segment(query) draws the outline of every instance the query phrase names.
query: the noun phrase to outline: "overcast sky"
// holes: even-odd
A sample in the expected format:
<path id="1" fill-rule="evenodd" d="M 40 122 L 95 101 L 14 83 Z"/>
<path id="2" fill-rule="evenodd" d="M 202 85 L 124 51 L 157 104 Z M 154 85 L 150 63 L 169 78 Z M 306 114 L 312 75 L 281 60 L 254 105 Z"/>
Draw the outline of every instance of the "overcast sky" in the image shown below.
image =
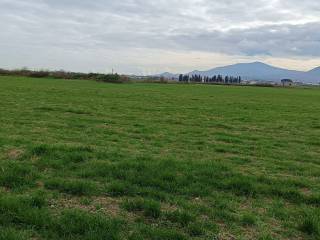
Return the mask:
<path id="1" fill-rule="evenodd" d="M 186 72 L 197 69 L 204 70 L 214 67 L 241 62 L 262 61 L 278 66 L 301 70 L 305 70 L 320 66 L 320 5 L 319 0 L 228 0 L 221 1 L 211 0 L 44 0 L 0 0 L 0 68 L 16 68 L 25 66 L 37 69 L 61 69 L 86 72 L 90 71 L 109 72 L 112 68 L 121 73 L 147 74 L 167 71 L 174 72 Z"/>

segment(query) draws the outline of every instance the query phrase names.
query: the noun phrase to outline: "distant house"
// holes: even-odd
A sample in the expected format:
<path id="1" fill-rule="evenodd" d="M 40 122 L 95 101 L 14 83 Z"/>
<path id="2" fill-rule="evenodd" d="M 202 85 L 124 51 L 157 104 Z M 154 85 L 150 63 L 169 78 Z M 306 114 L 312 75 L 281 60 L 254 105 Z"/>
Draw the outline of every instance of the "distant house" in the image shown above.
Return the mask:
<path id="1" fill-rule="evenodd" d="M 291 86 L 295 83 L 290 79 L 282 79 L 281 82 L 283 86 Z"/>

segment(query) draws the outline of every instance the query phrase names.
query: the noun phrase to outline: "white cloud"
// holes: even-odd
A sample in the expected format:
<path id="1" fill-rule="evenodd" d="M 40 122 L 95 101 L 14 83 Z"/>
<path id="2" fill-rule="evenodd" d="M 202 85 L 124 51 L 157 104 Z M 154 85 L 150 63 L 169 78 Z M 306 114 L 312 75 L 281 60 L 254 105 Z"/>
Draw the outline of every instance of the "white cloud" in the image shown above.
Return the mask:
<path id="1" fill-rule="evenodd" d="M 320 57 L 320 5 L 317 0 L 259 0 L 255 1 L 247 0 L 240 1 L 236 0 L 217 1 L 201 0 L 130 0 L 117 1 L 105 0 L 27 0 L 0 0 L 0 55 L 0 67 L 19 67 L 24 66 L 83 71 L 102 71 L 116 65 L 123 72 L 138 73 L 151 72 L 171 69 L 173 71 L 191 70 L 195 68 L 213 67 L 226 62 L 238 62 L 244 59 L 249 60 L 269 59 L 269 61 L 284 63 L 283 59 L 288 59 L 288 63 L 297 62 L 297 57 L 301 59 L 301 68 L 311 68 Z M 207 59 L 208 61 L 197 61 L 197 59 Z"/>

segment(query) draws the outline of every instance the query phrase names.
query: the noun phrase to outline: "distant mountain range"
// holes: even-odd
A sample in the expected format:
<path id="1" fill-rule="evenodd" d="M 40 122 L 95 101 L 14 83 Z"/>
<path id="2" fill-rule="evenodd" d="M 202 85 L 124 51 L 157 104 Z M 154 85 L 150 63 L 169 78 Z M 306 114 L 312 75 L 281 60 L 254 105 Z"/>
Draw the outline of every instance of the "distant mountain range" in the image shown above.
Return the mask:
<path id="1" fill-rule="evenodd" d="M 178 79 L 180 74 L 174 74 L 169 72 L 166 72 L 159 74 L 153 76 L 157 77 L 163 77 L 167 79 Z"/>
<path id="2" fill-rule="evenodd" d="M 198 75 L 211 77 L 215 75 L 230 76 L 241 76 L 243 80 L 247 80 L 254 81 L 252 80 L 261 81 L 268 81 L 279 82 L 283 79 L 291 79 L 298 82 L 309 83 L 315 84 L 320 83 L 320 67 L 318 67 L 309 71 L 302 71 L 290 70 L 282 68 L 275 67 L 261 62 L 255 62 L 251 63 L 243 63 L 231 65 L 223 67 L 219 67 L 206 71 L 193 71 L 184 75 Z M 166 72 L 166 73 L 155 75 L 169 79 L 178 79 L 179 74 L 174 74 Z"/>

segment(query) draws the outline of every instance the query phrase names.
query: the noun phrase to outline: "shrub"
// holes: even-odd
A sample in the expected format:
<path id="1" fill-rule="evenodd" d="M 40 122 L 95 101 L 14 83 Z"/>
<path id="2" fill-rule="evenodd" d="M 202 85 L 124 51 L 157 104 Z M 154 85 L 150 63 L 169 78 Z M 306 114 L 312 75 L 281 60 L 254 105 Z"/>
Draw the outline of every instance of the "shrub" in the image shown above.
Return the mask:
<path id="1" fill-rule="evenodd" d="M 49 72 L 47 71 L 33 71 L 29 73 L 28 76 L 31 77 L 38 78 L 42 78 L 49 77 Z"/>
<path id="2" fill-rule="evenodd" d="M 4 69 L 0 69 L 0 75 L 10 75 L 10 71 Z"/>
<path id="3" fill-rule="evenodd" d="M 98 74 L 90 75 L 89 73 L 89 78 L 90 78 L 97 81 L 102 82 L 117 83 L 121 83 L 123 82 L 122 80 L 124 79 L 121 79 L 120 75 L 116 74 Z"/>
<path id="4" fill-rule="evenodd" d="M 0 75 L 10 75 L 21 76 L 39 78 L 45 78 L 50 77 L 58 79 L 65 79 L 86 80 L 90 80 L 102 82 L 114 83 L 118 83 L 129 82 L 129 78 L 126 76 L 115 74 L 110 74 L 90 73 L 88 74 L 84 73 L 70 72 L 66 72 L 62 70 L 58 71 L 48 71 L 44 70 L 36 71 L 29 70 L 26 68 L 22 68 L 24 69 L 10 70 L 0 69 Z"/>

